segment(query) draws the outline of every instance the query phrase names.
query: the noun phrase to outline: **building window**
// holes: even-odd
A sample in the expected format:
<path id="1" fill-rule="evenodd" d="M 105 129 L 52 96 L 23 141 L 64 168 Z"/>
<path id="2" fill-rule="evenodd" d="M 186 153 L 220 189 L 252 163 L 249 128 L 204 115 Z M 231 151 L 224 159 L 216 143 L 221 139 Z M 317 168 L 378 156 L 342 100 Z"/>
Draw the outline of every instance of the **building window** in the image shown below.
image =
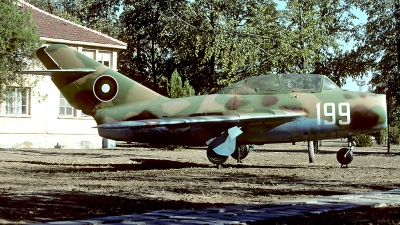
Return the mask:
<path id="1" fill-rule="evenodd" d="M 83 49 L 82 52 L 86 56 L 96 60 L 97 61 L 102 64 L 106 66 L 111 68 L 111 52 L 106 51 L 102 51 L 94 50 Z"/>
<path id="2" fill-rule="evenodd" d="M 88 57 L 92 58 L 93 59 L 94 59 L 94 55 L 95 51 L 89 50 L 83 50 L 82 53 Z"/>
<path id="3" fill-rule="evenodd" d="M 97 61 L 108 67 L 110 67 L 110 62 L 111 56 L 110 58 L 111 53 L 109 52 L 103 52 L 99 51 L 97 55 Z"/>
<path id="4" fill-rule="evenodd" d="M 5 114 L 10 115 L 29 115 L 30 97 L 30 88 L 8 87 L 6 89 L 6 95 Z"/>
<path id="5" fill-rule="evenodd" d="M 62 94 L 60 92 L 60 108 L 59 115 L 64 116 L 74 116 L 74 109 L 68 102 Z"/>
<path id="6" fill-rule="evenodd" d="M 61 117 L 65 117 L 84 118 L 91 118 L 90 116 L 85 114 L 80 110 L 78 110 L 71 106 L 61 92 L 60 95 L 60 103 L 59 114 Z"/>

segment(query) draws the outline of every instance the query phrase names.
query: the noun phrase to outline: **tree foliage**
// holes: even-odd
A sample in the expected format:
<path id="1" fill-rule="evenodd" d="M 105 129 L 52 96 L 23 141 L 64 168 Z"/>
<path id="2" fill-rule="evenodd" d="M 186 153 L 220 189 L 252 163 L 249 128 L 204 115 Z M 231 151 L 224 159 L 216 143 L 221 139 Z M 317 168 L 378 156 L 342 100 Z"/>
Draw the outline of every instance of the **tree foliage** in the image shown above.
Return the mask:
<path id="1" fill-rule="evenodd" d="M 178 68 L 182 77 L 189 79 L 197 92 L 210 93 L 246 77 L 272 73 L 321 73 L 327 75 L 341 85 L 348 76 L 354 77 L 362 75 L 367 71 L 371 63 L 360 57 L 361 51 L 343 51 L 343 44 L 352 40 L 359 35 L 360 26 L 352 24 L 356 17 L 351 10 L 355 3 L 348 1 L 317 0 L 307 1 L 284 1 L 283 10 L 274 0 L 235 0 L 227 1 L 215 0 L 209 1 L 203 0 L 169 2 L 149 0 L 127 1 L 121 19 L 124 29 L 120 36 L 131 45 L 123 54 L 122 70 L 126 70 L 145 81 L 148 86 L 159 87 L 167 74 L 171 74 L 173 68 Z"/>
<path id="2" fill-rule="evenodd" d="M 312 0 L 307 1 L 301 0 L 297 1 L 285 1 L 287 4 L 283 12 L 282 24 L 285 24 L 285 46 L 288 46 L 281 57 L 286 62 L 278 63 L 277 68 L 277 72 L 282 73 L 314 73 L 326 75 L 338 84 L 342 85 L 347 77 L 355 77 L 363 75 L 368 69 L 368 62 L 360 61 L 359 52 L 345 50 L 344 45 L 355 40 L 359 33 L 361 25 L 356 23 L 357 17 L 353 12 L 355 4 L 350 1 Z"/>
<path id="3" fill-rule="evenodd" d="M 327 75 L 341 86 L 348 77 L 355 78 L 364 75 L 369 71 L 373 71 L 377 74 L 374 79 L 376 92 L 386 93 L 385 84 L 392 83 L 391 96 L 398 92 L 394 79 L 388 79 L 395 72 L 393 39 L 395 35 L 394 12 L 394 3 L 388 0 L 376 1 L 348 0 L 344 1 L 326 0 L 231 0 L 227 1 L 217 0 L 174 1 L 162 0 L 85 0 L 27 0 L 33 4 L 52 13 L 74 21 L 112 36 L 128 43 L 128 49 L 119 53 L 119 68 L 121 72 L 155 90 L 167 95 L 167 83 L 176 68 L 184 81 L 189 80 L 197 93 L 210 93 L 246 77 L 275 73 L 317 73 Z M 360 10 L 369 16 L 367 24 L 358 23 L 354 10 Z M 344 46 L 351 42 L 355 47 L 347 51 Z"/>
<path id="4" fill-rule="evenodd" d="M 169 25 L 168 20 L 168 10 L 178 8 L 182 1 L 175 1 L 163 0 L 159 1 L 153 0 L 125 0 L 124 9 L 120 17 L 122 29 L 119 38 L 128 43 L 128 47 L 126 51 L 122 51 L 120 55 L 119 70 L 130 77 L 162 93 L 166 91 L 166 82 L 168 79 L 168 74 L 172 74 L 175 67 L 172 51 L 172 45 L 170 37 L 172 35 L 166 32 Z"/>
<path id="5" fill-rule="evenodd" d="M 183 83 L 182 84 L 182 80 L 177 71 L 178 70 L 174 70 L 170 79 L 167 86 L 168 96 L 172 98 L 177 98 L 194 96 L 195 93 L 194 90 L 190 84 L 188 80 L 187 80 Z"/>
<path id="6" fill-rule="evenodd" d="M 185 90 L 183 89 L 183 85 L 182 80 L 177 71 L 175 70 L 172 74 L 170 81 L 168 83 L 168 88 L 167 86 L 168 92 L 168 96 L 172 98 L 177 98 L 186 96 L 185 95 Z"/>
<path id="7" fill-rule="evenodd" d="M 31 18 L 30 12 L 28 10 L 20 9 L 16 0 L 8 0 L 0 2 L 0 13 L 1 17 L 0 22 L 0 87 L 0 93 L 4 94 L 5 87 L 8 85 L 20 85 L 25 84 L 27 76 L 15 74 L 16 71 L 26 69 L 32 61 L 26 59 L 31 59 L 35 57 L 36 50 L 41 46 L 41 42 L 39 38 L 36 34 L 36 27 Z M 0 96 L 0 100 L 2 100 L 4 96 Z"/>
<path id="8" fill-rule="evenodd" d="M 272 47 L 274 43 L 272 40 L 279 30 L 276 22 L 278 15 L 275 2 L 268 0 L 238 0 L 226 1 L 214 0 L 212 1 L 202 0 L 187 3 L 184 8 L 179 12 L 173 12 L 172 24 L 170 33 L 176 33 L 173 38 L 175 45 L 173 51 L 176 56 L 176 62 L 181 71 L 181 75 L 188 78 L 191 82 L 196 90 L 202 93 L 207 93 L 212 92 L 243 78 L 260 74 L 258 65 L 262 60 L 264 65 L 270 63 L 262 57 L 265 46 L 259 46 L 262 44 Z M 264 26 L 271 33 L 263 33 L 255 28 Z"/>
<path id="9" fill-rule="evenodd" d="M 370 83 L 372 86 L 371 91 L 377 93 L 382 93 L 387 95 L 387 102 L 389 113 L 389 125 L 400 125 L 400 110 L 399 106 L 400 100 L 400 82 L 398 77 L 399 71 L 397 59 L 398 55 L 396 47 L 400 37 L 399 30 L 396 23 L 396 8 L 395 1 L 384 0 L 376 1 L 369 0 L 367 1 L 361 1 L 357 2 L 357 6 L 367 15 L 368 19 L 364 27 L 363 33 L 358 37 L 359 43 L 360 55 L 362 54 L 365 61 L 371 61 L 372 63 L 371 70 L 373 77 Z"/>

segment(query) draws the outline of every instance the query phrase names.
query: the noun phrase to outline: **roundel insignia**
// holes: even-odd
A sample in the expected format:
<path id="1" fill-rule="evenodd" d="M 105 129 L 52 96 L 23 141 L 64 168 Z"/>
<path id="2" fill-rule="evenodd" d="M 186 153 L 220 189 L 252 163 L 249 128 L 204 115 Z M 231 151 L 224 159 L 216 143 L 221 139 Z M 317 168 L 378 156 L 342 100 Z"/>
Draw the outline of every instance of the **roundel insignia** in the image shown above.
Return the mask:
<path id="1" fill-rule="evenodd" d="M 118 83 L 114 77 L 107 75 L 102 75 L 96 79 L 93 85 L 93 92 L 96 98 L 100 100 L 100 101 L 107 102 L 112 100 L 117 96 L 118 92 Z"/>

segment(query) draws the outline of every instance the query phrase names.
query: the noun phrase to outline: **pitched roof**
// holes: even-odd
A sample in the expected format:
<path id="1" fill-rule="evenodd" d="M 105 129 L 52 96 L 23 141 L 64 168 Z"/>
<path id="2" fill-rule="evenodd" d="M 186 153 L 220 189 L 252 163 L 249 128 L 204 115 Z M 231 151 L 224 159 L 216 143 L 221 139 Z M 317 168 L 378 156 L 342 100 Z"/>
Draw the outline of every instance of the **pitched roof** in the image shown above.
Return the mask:
<path id="1" fill-rule="evenodd" d="M 127 44 L 123 42 L 86 27 L 76 24 L 72 22 L 51 14 L 40 9 L 30 4 L 20 0 L 19 2 L 22 7 L 27 9 L 31 11 L 32 19 L 36 23 L 38 35 L 43 39 L 47 41 L 54 42 L 70 44 L 77 44 L 93 46 L 99 46 L 122 49 L 126 49 Z"/>

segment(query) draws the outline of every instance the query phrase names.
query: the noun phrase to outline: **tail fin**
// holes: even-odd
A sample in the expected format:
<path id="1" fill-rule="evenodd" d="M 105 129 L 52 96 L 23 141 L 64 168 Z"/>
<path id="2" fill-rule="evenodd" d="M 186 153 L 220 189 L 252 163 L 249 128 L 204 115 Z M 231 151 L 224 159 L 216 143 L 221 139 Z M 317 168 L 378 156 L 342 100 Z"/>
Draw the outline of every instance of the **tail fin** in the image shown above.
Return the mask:
<path id="1" fill-rule="evenodd" d="M 50 75 L 54 83 L 70 104 L 74 107 L 81 110 L 86 114 L 93 115 L 96 109 L 124 104 L 134 102 L 153 100 L 165 97 L 153 91 L 92 59 L 81 53 L 72 49 L 65 45 L 58 44 L 47 47 L 40 48 L 37 52 L 37 56 L 48 70 L 38 71 L 24 71 L 24 73 Z"/>

